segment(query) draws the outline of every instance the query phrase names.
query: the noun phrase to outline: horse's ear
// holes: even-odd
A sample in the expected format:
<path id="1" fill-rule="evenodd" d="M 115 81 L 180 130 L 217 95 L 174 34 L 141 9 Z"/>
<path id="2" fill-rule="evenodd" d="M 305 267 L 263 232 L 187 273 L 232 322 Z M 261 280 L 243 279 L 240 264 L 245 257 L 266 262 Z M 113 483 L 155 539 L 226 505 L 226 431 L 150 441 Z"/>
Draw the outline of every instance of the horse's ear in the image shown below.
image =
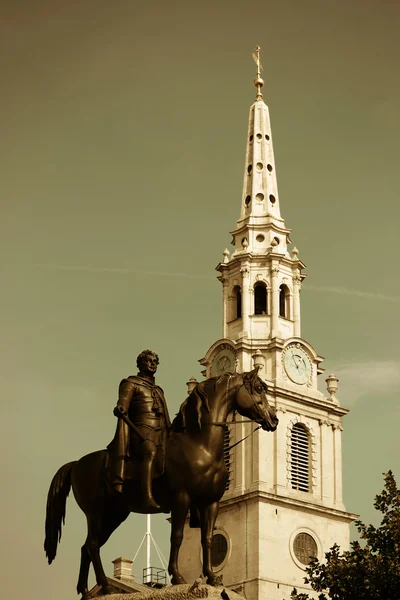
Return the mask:
<path id="1" fill-rule="evenodd" d="M 244 374 L 244 377 L 251 380 L 258 376 L 258 368 L 256 368 Z"/>

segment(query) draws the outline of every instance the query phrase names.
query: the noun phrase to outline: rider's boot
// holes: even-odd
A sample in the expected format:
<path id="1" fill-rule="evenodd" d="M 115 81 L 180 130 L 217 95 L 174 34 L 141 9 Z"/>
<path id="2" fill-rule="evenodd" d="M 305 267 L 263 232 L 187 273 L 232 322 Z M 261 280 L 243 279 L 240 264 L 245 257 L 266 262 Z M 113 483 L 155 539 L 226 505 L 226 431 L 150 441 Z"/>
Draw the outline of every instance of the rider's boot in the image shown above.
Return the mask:
<path id="1" fill-rule="evenodd" d="M 153 497 L 152 492 L 152 479 L 153 463 L 155 456 L 155 446 L 153 451 L 153 447 L 150 452 L 146 452 L 143 457 L 143 461 L 141 467 L 141 485 L 142 493 L 143 497 L 144 507 L 147 513 L 152 513 L 159 512 L 161 509 L 160 505 L 156 503 Z"/>

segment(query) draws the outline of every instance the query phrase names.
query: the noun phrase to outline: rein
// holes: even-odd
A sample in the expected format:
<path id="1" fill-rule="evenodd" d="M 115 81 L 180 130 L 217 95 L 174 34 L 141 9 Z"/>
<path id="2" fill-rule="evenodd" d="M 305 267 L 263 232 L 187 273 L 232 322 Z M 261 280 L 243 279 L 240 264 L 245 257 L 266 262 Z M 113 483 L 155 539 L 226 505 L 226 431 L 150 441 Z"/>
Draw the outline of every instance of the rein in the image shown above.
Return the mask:
<path id="1" fill-rule="evenodd" d="M 258 430 L 262 428 L 262 425 L 260 425 L 257 427 L 249 434 L 235 443 L 228 447 L 228 451 L 230 450 L 239 444 L 244 441 L 252 435 Z M 219 426 L 224 427 L 228 430 L 229 426 L 226 422 L 211 422 L 209 423 L 203 423 L 203 427 L 204 425 Z M 231 422 L 232 424 L 241 423 L 248 423 L 252 421 L 247 420 L 241 420 L 237 421 L 235 420 Z"/>
<path id="2" fill-rule="evenodd" d="M 228 451 L 230 450 L 247 439 L 252 435 L 258 430 L 262 428 L 262 425 L 257 426 L 252 432 L 238 441 L 232 445 L 228 447 Z M 226 421 L 215 422 L 203 423 L 203 425 L 219 426 L 223 427 L 227 429 L 230 428 Z M 238 421 L 235 419 L 230 423 L 234 424 L 239 423 L 247 423 L 252 422 L 248 420 L 242 419 Z M 226 398 L 228 397 L 229 389 L 229 385 L 230 379 L 233 375 L 228 375 L 227 384 L 226 394 Z M 254 405 L 255 403 L 253 399 Z M 259 413 L 258 409 L 257 410 Z"/>

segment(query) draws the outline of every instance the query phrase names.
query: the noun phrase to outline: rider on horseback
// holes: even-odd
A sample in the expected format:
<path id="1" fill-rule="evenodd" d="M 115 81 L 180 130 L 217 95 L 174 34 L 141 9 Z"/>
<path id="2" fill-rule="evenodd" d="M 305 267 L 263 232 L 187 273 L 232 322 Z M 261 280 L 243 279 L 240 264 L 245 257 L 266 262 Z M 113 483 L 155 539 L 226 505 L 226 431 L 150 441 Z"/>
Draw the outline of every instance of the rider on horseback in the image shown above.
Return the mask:
<path id="1" fill-rule="evenodd" d="M 117 405 L 114 409 L 114 415 L 118 417 L 118 423 L 114 439 L 108 447 L 111 454 L 111 480 L 113 488 L 117 493 L 122 493 L 125 476 L 125 460 L 135 454 L 141 456 L 140 469 L 140 480 L 146 512 L 158 512 L 161 508 L 155 501 L 152 494 L 152 482 L 154 467 L 154 463 L 159 447 L 162 452 L 165 441 L 165 435 L 171 425 L 163 390 L 155 384 L 155 375 L 159 361 L 158 355 L 150 350 L 145 350 L 137 358 L 137 365 L 139 372 L 137 376 L 130 376 L 122 380 L 119 387 L 119 397 Z"/>

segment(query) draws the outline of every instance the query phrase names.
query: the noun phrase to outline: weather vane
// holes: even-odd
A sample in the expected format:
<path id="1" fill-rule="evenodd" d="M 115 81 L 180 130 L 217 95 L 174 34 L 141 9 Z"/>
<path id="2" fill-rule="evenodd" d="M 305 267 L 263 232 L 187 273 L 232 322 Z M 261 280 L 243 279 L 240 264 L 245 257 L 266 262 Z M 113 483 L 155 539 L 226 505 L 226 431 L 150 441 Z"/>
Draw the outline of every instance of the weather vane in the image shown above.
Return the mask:
<path id="1" fill-rule="evenodd" d="M 260 46 L 256 45 L 256 52 L 252 54 L 252 56 L 257 66 L 257 76 L 253 83 L 257 90 L 257 92 L 256 96 L 257 100 L 261 100 L 263 96 L 262 97 L 261 89 L 264 84 L 264 80 L 261 77 L 261 73 L 263 70 L 263 68 L 260 62 Z"/>

